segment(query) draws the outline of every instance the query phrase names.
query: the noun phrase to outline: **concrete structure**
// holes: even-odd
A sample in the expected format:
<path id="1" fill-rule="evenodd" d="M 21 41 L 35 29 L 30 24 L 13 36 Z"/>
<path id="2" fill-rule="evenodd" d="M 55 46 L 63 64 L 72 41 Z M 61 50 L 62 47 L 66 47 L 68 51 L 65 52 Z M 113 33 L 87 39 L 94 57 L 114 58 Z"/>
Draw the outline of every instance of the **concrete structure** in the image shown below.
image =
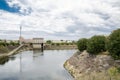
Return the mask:
<path id="1" fill-rule="evenodd" d="M 39 49 L 43 50 L 44 44 L 43 46 L 44 42 L 44 39 L 42 38 L 33 38 L 33 43 L 32 41 L 33 49 Z"/>
<path id="2" fill-rule="evenodd" d="M 37 38 L 29 39 L 25 39 L 22 37 L 21 37 L 18 39 L 22 42 L 20 43 L 27 44 L 32 44 L 34 50 L 35 49 L 42 49 L 43 51 L 43 45 L 44 47 L 43 43 L 44 45 L 44 39 L 42 38 Z"/>

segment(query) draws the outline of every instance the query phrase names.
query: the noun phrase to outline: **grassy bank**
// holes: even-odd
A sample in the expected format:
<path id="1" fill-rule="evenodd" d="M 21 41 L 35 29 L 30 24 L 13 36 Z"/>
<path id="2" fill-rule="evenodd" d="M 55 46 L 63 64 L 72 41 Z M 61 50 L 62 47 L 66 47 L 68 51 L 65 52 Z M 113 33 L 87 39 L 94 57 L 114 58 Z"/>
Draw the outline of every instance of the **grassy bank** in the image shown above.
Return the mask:
<path id="1" fill-rule="evenodd" d="M 11 45 L 7 46 L 2 46 L 1 44 L 0 49 L 0 54 L 4 54 L 9 52 L 18 47 L 20 45 L 14 45 L 16 46 Z"/>

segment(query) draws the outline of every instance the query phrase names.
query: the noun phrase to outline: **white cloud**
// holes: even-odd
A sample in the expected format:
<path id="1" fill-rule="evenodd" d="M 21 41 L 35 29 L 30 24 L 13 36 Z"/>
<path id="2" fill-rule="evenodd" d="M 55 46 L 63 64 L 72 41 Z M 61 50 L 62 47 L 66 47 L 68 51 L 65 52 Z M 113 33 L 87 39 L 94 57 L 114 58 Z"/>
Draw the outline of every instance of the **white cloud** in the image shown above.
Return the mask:
<path id="1" fill-rule="evenodd" d="M 17 8 L 19 5 L 20 9 L 20 12 L 23 14 L 27 14 L 25 15 L 24 15 L 6 12 L 1 10 L 0 13 L 0 30 L 19 31 L 19 26 L 22 25 L 23 27 L 23 31 L 31 31 L 39 31 L 39 33 L 37 32 L 38 34 L 45 35 L 45 37 L 46 39 L 48 35 L 50 39 L 53 38 L 57 38 L 57 37 L 61 39 L 69 39 L 72 37 L 74 37 L 76 39 L 83 37 L 89 37 L 96 34 L 107 34 L 111 31 L 115 29 L 120 28 L 120 1 L 118 0 L 75 0 L 8 0 L 8 3 L 10 7 L 16 6 Z M 31 37 L 35 36 L 37 36 L 33 34 Z M 26 34 L 25 38 L 27 36 Z"/>

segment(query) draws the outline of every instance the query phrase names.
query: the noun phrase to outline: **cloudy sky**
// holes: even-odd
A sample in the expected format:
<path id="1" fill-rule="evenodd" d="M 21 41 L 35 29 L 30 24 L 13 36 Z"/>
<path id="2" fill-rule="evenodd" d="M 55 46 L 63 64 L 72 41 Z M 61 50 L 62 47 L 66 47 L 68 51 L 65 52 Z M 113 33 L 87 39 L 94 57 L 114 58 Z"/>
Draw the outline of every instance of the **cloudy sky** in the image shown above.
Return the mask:
<path id="1" fill-rule="evenodd" d="M 19 35 L 19 27 L 22 26 L 22 36 L 24 36 L 26 38 L 39 37 L 43 37 L 46 39 L 63 39 L 68 40 L 66 39 L 76 40 L 80 38 L 86 37 L 90 37 L 94 35 L 96 35 L 103 34 L 108 35 L 112 30 L 120 28 L 120 0 L 0 0 L 0 38 L 3 39 L 18 39 Z"/>

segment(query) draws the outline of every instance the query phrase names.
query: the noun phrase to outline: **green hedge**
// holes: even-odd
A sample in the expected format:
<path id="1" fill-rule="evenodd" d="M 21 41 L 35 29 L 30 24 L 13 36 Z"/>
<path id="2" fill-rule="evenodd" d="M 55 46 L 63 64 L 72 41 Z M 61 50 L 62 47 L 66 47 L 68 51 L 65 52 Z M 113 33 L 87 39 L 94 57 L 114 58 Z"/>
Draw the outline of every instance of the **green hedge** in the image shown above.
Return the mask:
<path id="1" fill-rule="evenodd" d="M 87 45 L 87 52 L 88 52 L 92 54 L 99 54 L 101 52 L 106 51 L 105 45 L 106 41 L 106 40 L 105 36 L 97 35 L 99 36 L 94 36 L 88 40 Z"/>

